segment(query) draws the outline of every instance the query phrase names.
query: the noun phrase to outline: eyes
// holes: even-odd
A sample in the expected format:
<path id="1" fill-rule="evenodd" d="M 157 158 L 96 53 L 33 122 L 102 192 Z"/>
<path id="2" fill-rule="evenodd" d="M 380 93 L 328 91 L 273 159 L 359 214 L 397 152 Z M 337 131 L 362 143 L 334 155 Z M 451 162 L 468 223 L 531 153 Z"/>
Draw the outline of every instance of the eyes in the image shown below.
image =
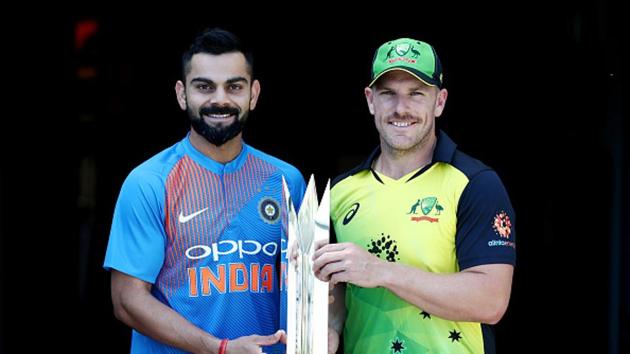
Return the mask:
<path id="1" fill-rule="evenodd" d="M 210 91 L 212 87 L 211 86 L 211 85 L 203 83 L 199 83 L 201 84 L 197 84 L 194 86 L 198 91 L 202 91 L 202 92 L 206 91 Z"/>
<path id="2" fill-rule="evenodd" d="M 413 90 L 409 92 L 408 95 L 412 97 L 417 96 L 426 96 L 426 93 L 422 91 L 418 90 Z M 379 94 L 383 96 L 390 96 L 392 97 L 397 95 L 397 93 L 395 91 L 391 90 L 384 90 L 379 93 Z"/>
<path id="3" fill-rule="evenodd" d="M 204 93 L 211 93 L 216 91 L 216 85 L 208 83 L 195 83 L 194 88 L 198 91 Z M 226 85 L 225 90 L 229 93 L 236 94 L 242 92 L 245 88 L 243 84 L 239 83 L 230 83 Z"/>
<path id="4" fill-rule="evenodd" d="M 242 84 L 234 83 L 228 85 L 228 91 L 234 92 L 238 92 L 242 90 L 244 88 Z"/>

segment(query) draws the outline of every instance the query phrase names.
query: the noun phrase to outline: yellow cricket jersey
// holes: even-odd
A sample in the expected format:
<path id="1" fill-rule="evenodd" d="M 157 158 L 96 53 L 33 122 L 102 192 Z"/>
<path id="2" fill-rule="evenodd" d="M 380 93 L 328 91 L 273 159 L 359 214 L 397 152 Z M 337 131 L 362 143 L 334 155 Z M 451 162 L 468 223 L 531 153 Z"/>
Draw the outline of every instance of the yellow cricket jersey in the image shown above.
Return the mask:
<path id="1" fill-rule="evenodd" d="M 495 172 L 480 162 L 460 152 L 453 141 L 441 130 L 431 164 L 396 180 L 375 172 L 370 166 L 381 150 L 376 149 L 362 165 L 335 179 L 331 193 L 331 216 L 338 242 L 353 242 L 366 248 L 371 253 L 389 262 L 401 262 L 433 273 L 452 273 L 477 265 L 497 263 L 515 264 L 514 211 L 501 181 Z M 344 352 L 356 354 L 380 353 L 494 353 L 494 341 L 491 326 L 478 323 L 449 321 L 430 314 L 406 302 L 385 288 L 364 288 L 348 284 L 346 292 L 347 317 L 344 332 Z"/>

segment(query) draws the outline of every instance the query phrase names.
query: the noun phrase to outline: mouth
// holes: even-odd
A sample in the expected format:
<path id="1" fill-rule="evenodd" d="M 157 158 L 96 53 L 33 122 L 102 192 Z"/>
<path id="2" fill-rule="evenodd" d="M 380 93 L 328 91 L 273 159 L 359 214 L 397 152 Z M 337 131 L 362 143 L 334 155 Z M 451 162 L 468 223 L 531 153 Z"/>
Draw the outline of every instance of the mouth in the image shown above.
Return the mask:
<path id="1" fill-rule="evenodd" d="M 209 123 L 227 123 L 238 119 L 239 111 L 236 107 L 225 107 L 211 106 L 201 108 L 199 112 L 199 116 Z"/>
<path id="2" fill-rule="evenodd" d="M 205 119 L 216 122 L 224 122 L 236 119 L 236 115 L 232 114 L 204 114 L 201 116 Z"/>
<path id="3" fill-rule="evenodd" d="M 416 122 L 406 121 L 391 121 L 387 123 L 389 124 L 387 125 L 391 125 L 398 128 L 406 128 L 416 124 Z"/>

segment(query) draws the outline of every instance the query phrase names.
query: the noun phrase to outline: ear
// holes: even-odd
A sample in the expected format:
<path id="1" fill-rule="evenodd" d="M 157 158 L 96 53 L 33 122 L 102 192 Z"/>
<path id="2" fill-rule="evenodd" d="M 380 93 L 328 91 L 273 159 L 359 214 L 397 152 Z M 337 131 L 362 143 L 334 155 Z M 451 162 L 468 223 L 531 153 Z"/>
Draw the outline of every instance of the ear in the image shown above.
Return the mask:
<path id="1" fill-rule="evenodd" d="M 256 106 L 258 98 L 260 94 L 260 90 L 261 90 L 259 81 L 255 79 L 252 83 L 251 88 L 250 109 L 250 110 L 254 110 Z"/>
<path id="2" fill-rule="evenodd" d="M 366 87 L 364 90 L 364 92 L 367 102 L 369 110 L 372 115 L 374 115 L 374 111 L 373 98 L 374 92 L 370 87 Z"/>
<path id="3" fill-rule="evenodd" d="M 176 97 L 179 105 L 182 110 L 186 110 L 187 109 L 186 96 L 185 87 L 184 83 L 180 80 L 179 79 L 176 83 L 175 87 Z"/>
<path id="4" fill-rule="evenodd" d="M 436 102 L 434 112 L 435 117 L 439 117 L 442 113 L 445 107 L 446 101 L 448 96 L 448 92 L 446 89 L 442 89 L 440 90 L 439 90 L 436 98 Z"/>

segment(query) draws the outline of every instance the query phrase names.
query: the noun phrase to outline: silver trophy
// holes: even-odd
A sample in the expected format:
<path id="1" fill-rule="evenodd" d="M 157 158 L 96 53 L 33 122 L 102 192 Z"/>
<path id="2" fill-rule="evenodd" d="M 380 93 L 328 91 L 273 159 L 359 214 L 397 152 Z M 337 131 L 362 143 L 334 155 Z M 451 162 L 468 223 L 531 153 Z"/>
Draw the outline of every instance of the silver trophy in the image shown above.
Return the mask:
<path id="1" fill-rule="evenodd" d="M 328 284 L 314 277 L 312 257 L 318 245 L 329 243 L 330 180 L 328 182 L 320 204 L 318 204 L 314 179 L 311 175 L 301 206 L 297 215 L 285 181 L 283 179 L 284 206 L 287 219 L 286 227 L 288 260 L 287 273 L 288 282 L 287 289 L 287 341 L 286 354 L 327 354 L 328 346 Z"/>

